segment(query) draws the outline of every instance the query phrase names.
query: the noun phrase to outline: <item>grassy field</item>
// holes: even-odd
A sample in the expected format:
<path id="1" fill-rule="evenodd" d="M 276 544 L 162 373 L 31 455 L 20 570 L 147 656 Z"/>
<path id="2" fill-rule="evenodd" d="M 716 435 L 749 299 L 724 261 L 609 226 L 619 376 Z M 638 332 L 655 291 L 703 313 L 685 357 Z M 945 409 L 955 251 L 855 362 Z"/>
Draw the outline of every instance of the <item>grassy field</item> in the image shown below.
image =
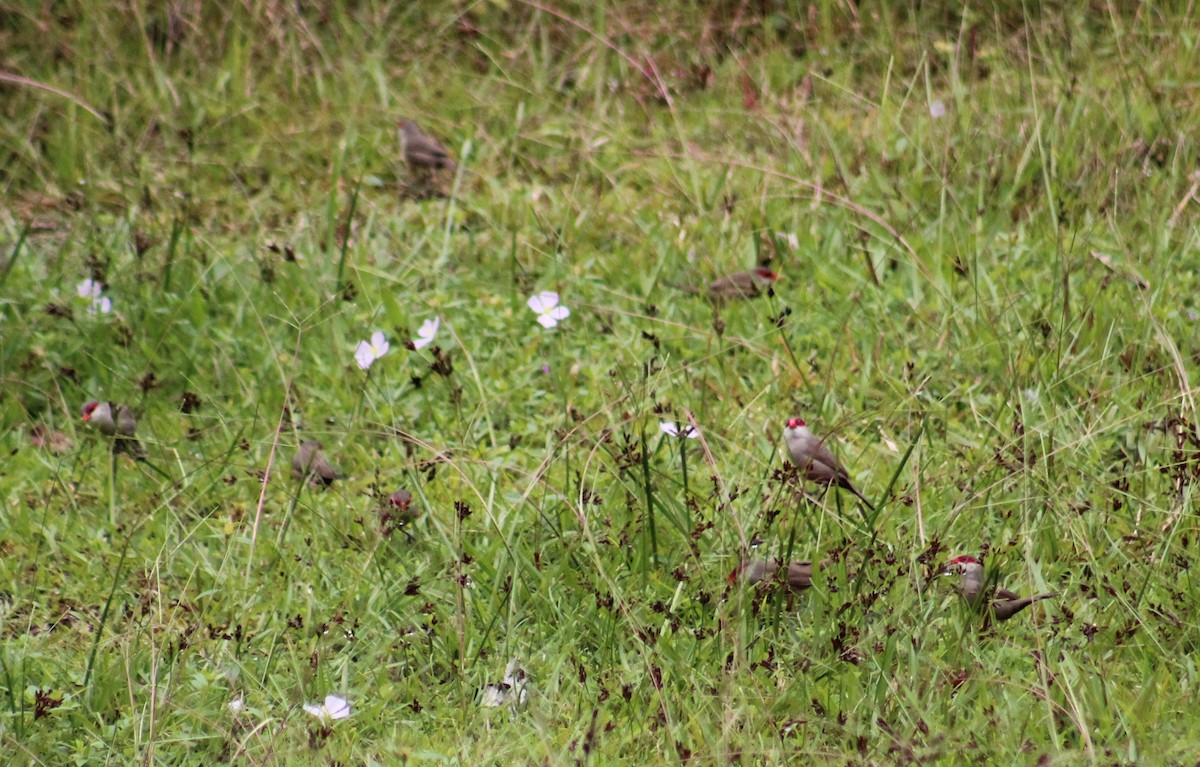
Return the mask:
<path id="1" fill-rule="evenodd" d="M 1200 752 L 1196 482 L 1200 475 L 1196 384 L 1200 369 L 1200 24 L 1194 3 L 915 3 L 486 1 L 337 3 L 70 1 L 0 5 L 0 746 L 12 764 L 889 764 L 1191 764 Z M 1006 623 L 984 627 L 937 572 L 955 554 L 972 554 L 1015 591 L 1061 591 Z M 877 512 L 845 493 L 803 494 L 780 437 L 790 415 L 825 435 Z M 800 598 L 728 583 L 741 559 L 831 559 Z M 425 196 L 400 162 L 398 118 L 414 118 L 459 158 Z M 133 461 L 80 419 L 80 406 L 97 397 L 134 406 L 148 461 Z M 781 276 L 771 297 L 717 304 L 675 288 L 767 262 Z M 345 477 L 324 491 L 289 476 L 297 444 L 316 438 Z M 570 316 L 546 329 L 526 301 L 553 290 Z M 349 717 L 322 720 L 303 709 L 332 694 L 349 701 Z M 407 488 L 422 514 L 404 526 L 387 496 Z M 379 331 L 390 347 L 363 371 L 355 349 Z M 699 426 L 698 440 L 666 435 L 666 422 Z"/>

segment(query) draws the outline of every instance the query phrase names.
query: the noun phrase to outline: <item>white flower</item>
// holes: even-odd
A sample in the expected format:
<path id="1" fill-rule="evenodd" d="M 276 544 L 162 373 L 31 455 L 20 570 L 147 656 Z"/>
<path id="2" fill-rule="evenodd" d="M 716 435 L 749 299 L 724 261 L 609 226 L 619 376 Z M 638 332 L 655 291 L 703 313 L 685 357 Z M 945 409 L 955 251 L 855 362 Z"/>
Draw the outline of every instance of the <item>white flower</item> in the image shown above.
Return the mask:
<path id="1" fill-rule="evenodd" d="M 381 331 L 376 331 L 371 337 L 370 341 L 360 342 L 355 353 L 356 362 L 363 371 L 370 368 L 373 362 L 385 355 L 391 347 Z"/>
<path id="2" fill-rule="evenodd" d="M 571 314 L 567 307 L 559 305 L 559 297 L 556 292 L 545 291 L 532 297 L 527 302 L 528 307 L 538 314 L 537 322 L 546 328 L 554 328 L 558 322 L 565 319 Z"/>
<path id="3" fill-rule="evenodd" d="M 507 665 L 501 683 L 485 685 L 481 692 L 480 705 L 484 707 L 499 707 L 507 703 L 520 707 L 528 701 L 527 676 L 525 670 L 519 667 L 517 658 L 512 658 Z"/>
<path id="4" fill-rule="evenodd" d="M 1032 404 L 1037 404 L 1040 398 L 1038 390 L 1035 388 L 1026 388 L 1023 392 L 1023 396 L 1025 400 Z"/>
<path id="5" fill-rule="evenodd" d="M 243 696 L 239 696 L 228 703 L 228 707 L 230 711 L 236 714 L 244 710 L 246 708 Z"/>
<path id="6" fill-rule="evenodd" d="M 673 437 L 685 437 L 689 439 L 694 439 L 700 436 L 699 430 L 691 425 L 686 425 L 681 429 L 676 423 L 669 421 L 662 421 L 660 424 L 660 429 L 663 433 Z"/>
<path id="7" fill-rule="evenodd" d="M 347 718 L 351 712 L 348 702 L 343 698 L 332 695 L 326 695 L 323 704 L 304 704 L 303 709 L 308 713 L 319 719 L 324 724 L 336 720 Z"/>
<path id="8" fill-rule="evenodd" d="M 414 349 L 420 349 L 426 346 L 432 342 L 440 326 L 440 317 L 435 317 L 434 319 L 425 321 L 418 331 L 418 338 L 413 340 L 412 343 Z"/>
<path id="9" fill-rule="evenodd" d="M 86 279 L 77 286 L 77 293 L 81 298 L 94 299 L 100 298 L 103 290 L 103 284 L 92 279 Z"/>
<path id="10" fill-rule="evenodd" d="M 106 314 L 111 312 L 112 304 L 109 298 L 102 295 L 104 287 L 102 283 L 88 277 L 77 286 L 77 295 L 91 302 L 87 312 L 94 315 L 100 313 Z"/>
<path id="11" fill-rule="evenodd" d="M 930 114 L 932 118 L 937 119 L 945 116 L 947 110 L 943 101 L 939 100 L 936 100 L 930 103 L 929 108 Z"/>
<path id="12" fill-rule="evenodd" d="M 784 241 L 792 251 L 799 249 L 799 239 L 797 234 L 793 232 L 779 232 L 776 236 Z"/>

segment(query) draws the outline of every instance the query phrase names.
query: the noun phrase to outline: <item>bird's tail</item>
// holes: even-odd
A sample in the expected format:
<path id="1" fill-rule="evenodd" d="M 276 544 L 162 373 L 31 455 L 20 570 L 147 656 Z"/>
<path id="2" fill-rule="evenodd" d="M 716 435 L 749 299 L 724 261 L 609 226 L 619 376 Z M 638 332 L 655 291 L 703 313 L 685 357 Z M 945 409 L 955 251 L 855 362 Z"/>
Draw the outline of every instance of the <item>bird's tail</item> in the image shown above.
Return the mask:
<path id="1" fill-rule="evenodd" d="M 861 501 L 871 512 L 875 512 L 876 510 L 875 506 L 856 488 L 851 485 L 848 485 L 847 489 Z"/>
<path id="2" fill-rule="evenodd" d="M 139 441 L 133 437 L 117 436 L 114 442 L 114 450 L 119 453 L 122 452 L 127 453 L 137 460 L 145 460 L 145 450 Z"/>
<path id="3" fill-rule="evenodd" d="M 1058 596 L 1058 592 L 1051 592 L 1022 598 L 1005 602 L 998 602 L 993 605 L 993 612 L 998 620 L 1003 621 L 1007 620 L 1036 602 Z"/>

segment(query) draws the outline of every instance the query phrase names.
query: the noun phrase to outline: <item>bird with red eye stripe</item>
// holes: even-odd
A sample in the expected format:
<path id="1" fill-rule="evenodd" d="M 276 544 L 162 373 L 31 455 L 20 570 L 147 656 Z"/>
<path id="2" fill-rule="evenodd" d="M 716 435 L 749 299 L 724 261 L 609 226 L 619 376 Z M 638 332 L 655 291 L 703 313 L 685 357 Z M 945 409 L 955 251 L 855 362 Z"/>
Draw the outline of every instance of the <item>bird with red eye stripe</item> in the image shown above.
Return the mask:
<path id="1" fill-rule="evenodd" d="M 944 574 L 961 576 L 955 588 L 962 598 L 973 607 L 978 608 L 985 600 L 990 600 L 990 615 L 999 621 L 1006 621 L 1036 602 L 1058 596 L 1058 592 L 1050 592 L 1027 597 L 1022 597 L 1011 591 L 1003 588 L 996 588 L 989 596 L 983 565 L 977 558 L 967 555 L 962 555 L 951 560 L 943 570 Z"/>
<path id="2" fill-rule="evenodd" d="M 847 471 L 838 461 L 826 444 L 825 440 L 813 434 L 802 419 L 794 417 L 787 420 L 785 425 L 784 436 L 791 461 L 800 471 L 804 479 L 826 487 L 832 486 L 844 489 L 853 494 L 873 512 L 875 507 L 853 484 Z"/>
<path id="3" fill-rule="evenodd" d="M 81 410 L 82 420 L 97 429 L 106 436 L 114 438 L 113 448 L 116 453 L 125 452 L 137 459 L 145 458 L 144 449 L 136 438 L 137 420 L 132 410 L 123 404 L 97 401 L 93 400 L 86 403 Z"/>

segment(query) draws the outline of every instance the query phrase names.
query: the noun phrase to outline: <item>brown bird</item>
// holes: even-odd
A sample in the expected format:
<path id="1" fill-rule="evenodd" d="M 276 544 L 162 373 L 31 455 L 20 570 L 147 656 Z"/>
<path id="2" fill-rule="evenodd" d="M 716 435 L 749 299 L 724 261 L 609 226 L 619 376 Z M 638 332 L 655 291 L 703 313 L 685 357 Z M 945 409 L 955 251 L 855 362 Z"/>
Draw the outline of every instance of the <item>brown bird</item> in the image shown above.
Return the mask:
<path id="1" fill-rule="evenodd" d="M 778 560 L 772 558 L 764 560 L 752 560 L 742 563 L 729 574 L 728 581 L 732 583 L 739 581 L 744 584 L 757 585 L 763 582 L 774 584 L 782 582 L 779 577 L 780 565 Z M 788 590 L 796 595 L 811 587 L 814 566 L 812 562 L 793 561 L 787 566 L 786 581 Z M 820 569 L 828 563 L 827 561 L 816 564 L 816 569 Z"/>
<path id="2" fill-rule="evenodd" d="M 983 565 L 973 557 L 964 555 L 952 559 L 944 570 L 946 574 L 961 574 L 960 580 L 956 587 L 960 595 L 973 607 L 979 607 L 984 597 L 986 589 Z M 1058 596 L 1057 592 L 1046 593 L 1028 597 L 1022 597 L 1004 588 L 996 588 L 991 596 L 990 613 L 999 621 L 1005 621 L 1035 602 Z"/>
<path id="3" fill-rule="evenodd" d="M 386 502 L 382 504 L 378 511 L 381 532 L 385 538 L 390 537 L 396 530 L 401 530 L 410 541 L 413 537 L 407 528 L 419 517 L 420 511 L 414 504 L 412 493 L 404 489 L 399 489 L 388 496 Z"/>
<path id="4" fill-rule="evenodd" d="M 390 506 L 394 509 L 396 514 L 401 522 L 410 522 L 415 520 L 419 515 L 419 509 L 413 505 L 413 497 L 410 491 L 400 489 L 391 494 L 388 499 Z"/>
<path id="5" fill-rule="evenodd" d="M 405 118 L 398 121 L 403 154 L 406 163 L 415 170 L 424 173 L 445 169 L 453 170 L 456 165 L 447 149 L 436 139 L 424 133 L 416 123 Z"/>
<path id="6" fill-rule="evenodd" d="M 312 484 L 327 487 L 343 476 L 331 465 L 322 452 L 322 444 L 315 440 L 307 440 L 301 443 L 293 460 L 291 473 L 294 478 L 301 482 L 307 477 Z"/>
<path id="7" fill-rule="evenodd" d="M 767 268 L 761 266 L 751 270 L 736 272 L 714 280 L 705 287 L 682 285 L 671 285 L 680 290 L 695 294 L 703 292 L 711 299 L 717 301 L 754 298 L 770 291 L 779 276 Z"/>
<path id="8" fill-rule="evenodd" d="M 821 485 L 838 487 L 849 491 L 862 501 L 873 512 L 875 507 L 853 486 L 848 473 L 828 448 L 824 440 L 812 434 L 804 421 L 798 418 L 791 418 L 786 422 L 784 436 L 792 463 L 799 468 L 805 479 Z"/>
<path id="9" fill-rule="evenodd" d="M 131 409 L 122 404 L 96 401 L 89 401 L 82 408 L 81 412 L 83 421 L 95 426 L 101 433 L 114 439 L 113 446 L 114 452 L 126 452 L 136 459 L 144 459 L 145 455 L 144 449 L 136 438 L 137 420 Z"/>

